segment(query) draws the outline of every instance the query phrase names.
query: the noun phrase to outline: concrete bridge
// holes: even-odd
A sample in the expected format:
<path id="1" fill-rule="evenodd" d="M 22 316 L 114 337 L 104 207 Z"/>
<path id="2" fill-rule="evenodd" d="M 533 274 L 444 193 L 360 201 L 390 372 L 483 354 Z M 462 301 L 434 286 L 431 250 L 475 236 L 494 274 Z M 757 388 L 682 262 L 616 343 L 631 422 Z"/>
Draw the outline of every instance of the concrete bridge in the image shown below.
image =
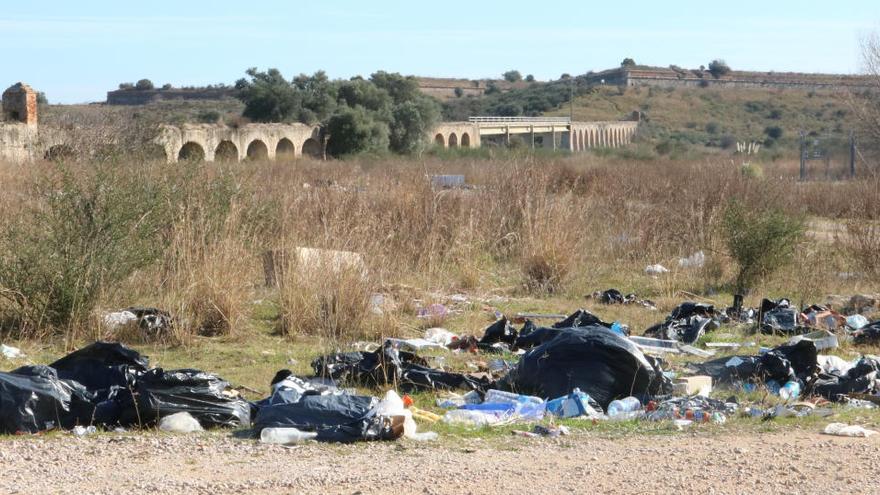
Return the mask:
<path id="1" fill-rule="evenodd" d="M 593 148 L 608 147 L 620 147 L 631 143 L 638 127 L 638 121 L 580 122 L 572 122 L 568 117 L 472 117 L 466 122 L 448 122 L 438 125 L 433 132 L 433 142 L 438 146 L 448 148 L 463 147 L 461 148 L 479 147 L 484 144 L 509 145 L 516 140 L 532 148 L 562 149 L 577 152 Z"/>

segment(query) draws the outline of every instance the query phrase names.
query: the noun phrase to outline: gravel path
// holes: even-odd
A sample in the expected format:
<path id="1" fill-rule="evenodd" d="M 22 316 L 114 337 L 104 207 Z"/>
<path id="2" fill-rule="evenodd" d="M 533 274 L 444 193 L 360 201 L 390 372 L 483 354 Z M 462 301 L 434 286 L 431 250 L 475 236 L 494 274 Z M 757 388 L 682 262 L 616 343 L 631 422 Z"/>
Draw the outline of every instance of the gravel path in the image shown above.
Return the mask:
<path id="1" fill-rule="evenodd" d="M 857 439 L 831 437 L 808 431 L 791 430 L 785 433 L 651 436 L 635 435 L 612 440 L 581 432 L 562 439 L 530 439 L 515 437 L 491 440 L 469 439 L 424 444 L 408 441 L 346 445 L 265 446 L 253 441 L 232 438 L 226 433 L 185 436 L 150 434 L 102 435 L 79 439 L 68 436 L 41 438 L 17 438 L 0 441 L 0 493 L 190 493 L 207 494 L 230 493 L 395 493 L 455 494 L 474 493 L 628 493 L 671 493 L 681 491 L 696 493 L 877 493 L 873 470 L 880 462 L 880 436 Z"/>

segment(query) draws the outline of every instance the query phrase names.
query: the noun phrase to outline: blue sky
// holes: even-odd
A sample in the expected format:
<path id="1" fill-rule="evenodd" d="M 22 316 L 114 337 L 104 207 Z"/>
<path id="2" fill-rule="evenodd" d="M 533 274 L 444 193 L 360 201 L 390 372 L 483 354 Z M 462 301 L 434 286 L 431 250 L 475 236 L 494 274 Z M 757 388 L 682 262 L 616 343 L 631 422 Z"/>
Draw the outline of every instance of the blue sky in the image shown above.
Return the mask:
<path id="1" fill-rule="evenodd" d="M 473 78 L 494 77 L 511 68 L 545 79 L 614 67 L 626 56 L 648 65 L 695 67 L 721 57 L 734 69 L 818 72 L 859 72 L 859 38 L 880 27 L 880 3 L 875 0 L 840 0 L 836 2 L 754 1 L 617 1 L 557 0 L 553 2 L 372 0 L 250 0 L 173 1 L 33 0 L 5 3 L 0 10 L 0 43 L 4 47 L 0 85 L 4 87 L 20 80 L 46 92 L 51 102 L 103 101 L 106 91 L 124 82 L 146 77 L 158 84 L 193 85 L 236 81 L 248 67 L 278 67 L 287 77 L 322 69 L 335 78 L 344 78 L 381 69 L 408 74 Z"/>

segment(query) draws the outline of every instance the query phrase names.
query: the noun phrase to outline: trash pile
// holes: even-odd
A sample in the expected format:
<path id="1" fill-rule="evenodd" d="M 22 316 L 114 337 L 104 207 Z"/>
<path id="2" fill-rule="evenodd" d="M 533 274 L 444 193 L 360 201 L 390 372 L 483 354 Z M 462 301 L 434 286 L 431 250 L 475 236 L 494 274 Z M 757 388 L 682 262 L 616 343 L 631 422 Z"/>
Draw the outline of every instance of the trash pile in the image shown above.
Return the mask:
<path id="1" fill-rule="evenodd" d="M 56 429 L 72 430 L 77 436 L 103 429 L 156 427 L 163 431 L 185 433 L 220 427 L 247 428 L 264 443 L 291 445 L 308 440 L 343 442 L 399 439 L 432 440 L 437 433 L 419 431 L 418 424 L 446 423 L 473 426 L 492 426 L 549 419 L 550 424 L 515 430 L 513 434 L 528 437 L 567 435 L 567 428 L 552 425 L 557 418 L 581 418 L 594 421 L 670 421 L 678 427 L 701 423 L 723 423 L 733 414 L 767 418 L 827 413 L 820 402 L 838 402 L 853 407 L 875 407 L 880 401 L 880 358 L 865 355 L 851 361 L 819 352 L 838 346 L 838 338 L 874 344 L 880 339 L 880 321 L 870 322 L 860 314 L 845 316 L 824 306 L 812 305 L 800 311 L 787 300 L 763 301 L 759 309 L 744 308 L 740 296 L 724 311 L 706 303 L 684 302 L 641 336 L 632 336 L 627 325 L 607 321 L 582 308 L 568 315 L 519 314 L 511 320 L 500 314 L 480 335 L 458 335 L 439 327 L 427 329 L 421 339 L 393 339 L 357 347 L 357 351 L 328 353 L 312 360 L 312 377 L 302 377 L 281 369 L 271 381 L 269 396 L 250 403 L 219 376 L 200 370 L 151 368 L 147 357 L 118 343 L 96 342 L 45 366 L 31 364 L 0 375 L 0 433 L 34 433 Z M 769 349 L 756 347 L 756 352 L 713 358 L 716 351 L 695 348 L 704 335 L 729 322 L 754 322 L 756 330 L 792 336 L 788 343 Z M 155 334 L 172 323 L 170 315 L 149 307 L 111 314 L 112 324 L 133 324 Z M 714 386 L 777 395 L 783 402 L 771 408 L 739 404 L 734 396 L 724 400 L 709 397 Z M 444 369 L 442 352 L 496 355 L 467 373 Z M 708 359 L 690 363 L 682 374 L 664 370 L 663 355 L 671 351 Z M 415 407 L 411 394 L 426 391 L 436 392 L 441 415 Z M 610 289 L 595 296 L 606 304 L 641 304 L 645 302 Z M 24 356 L 17 348 L 2 347 L 7 360 Z M 357 387 L 385 391 L 381 398 L 345 387 Z M 842 426 L 830 434 L 861 434 Z M 534 323 L 540 319 L 557 319 L 547 327 Z M 422 351 L 439 351 L 440 357 Z"/>
<path id="2" fill-rule="evenodd" d="M 215 375 L 194 369 L 166 370 L 159 368 L 150 369 L 147 358 L 121 344 L 97 342 L 70 354 L 49 365 L 24 366 L 7 373 L 0 373 L 0 433 L 34 433 L 59 428 L 68 429 L 88 425 L 110 429 L 118 427 L 150 427 L 167 416 L 185 413 L 205 428 L 249 426 L 251 407 L 223 380 Z"/>

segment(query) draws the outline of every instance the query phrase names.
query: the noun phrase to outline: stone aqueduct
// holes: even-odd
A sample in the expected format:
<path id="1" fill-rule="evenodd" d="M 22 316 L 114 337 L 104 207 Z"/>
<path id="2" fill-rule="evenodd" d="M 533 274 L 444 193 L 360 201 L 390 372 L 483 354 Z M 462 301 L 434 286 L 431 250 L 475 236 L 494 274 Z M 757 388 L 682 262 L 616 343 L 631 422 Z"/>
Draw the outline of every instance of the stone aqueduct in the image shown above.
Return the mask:
<path id="1" fill-rule="evenodd" d="M 212 124 L 186 124 L 179 126 L 163 125 L 155 142 L 162 147 L 169 162 L 176 162 L 182 159 L 198 159 L 210 162 L 268 159 L 293 159 L 303 156 L 324 158 L 328 137 L 321 127 L 301 124 L 249 124 L 236 127 Z M 600 122 L 574 122 L 562 117 L 473 117 L 466 122 L 446 122 L 438 125 L 430 132 L 435 145 L 447 148 L 474 148 L 492 144 L 512 144 L 515 139 L 533 148 L 551 148 L 578 152 L 593 148 L 622 146 L 630 143 L 638 128 L 638 121 Z M 20 83 L 3 92 L 0 128 L 0 159 L 16 162 L 25 162 L 62 156 L 71 143 L 67 131 L 53 126 L 38 126 L 36 94 L 30 86 Z"/>
<path id="2" fill-rule="evenodd" d="M 249 159 L 292 159 L 304 156 L 322 159 L 326 140 L 320 127 L 301 124 L 249 124 L 235 128 L 221 125 L 201 124 L 187 124 L 180 126 L 163 126 L 157 141 L 164 149 L 169 163 L 184 159 L 203 159 L 207 161 L 239 161 Z M 511 136 L 525 137 L 531 147 L 561 149 L 578 152 L 594 148 L 623 146 L 630 143 L 637 130 L 638 122 L 625 121 L 615 122 L 569 122 L 565 120 L 531 119 L 519 118 L 515 120 L 482 118 L 478 121 L 441 123 L 432 130 L 433 144 L 446 148 L 478 148 L 487 140 L 510 143 Z"/>

